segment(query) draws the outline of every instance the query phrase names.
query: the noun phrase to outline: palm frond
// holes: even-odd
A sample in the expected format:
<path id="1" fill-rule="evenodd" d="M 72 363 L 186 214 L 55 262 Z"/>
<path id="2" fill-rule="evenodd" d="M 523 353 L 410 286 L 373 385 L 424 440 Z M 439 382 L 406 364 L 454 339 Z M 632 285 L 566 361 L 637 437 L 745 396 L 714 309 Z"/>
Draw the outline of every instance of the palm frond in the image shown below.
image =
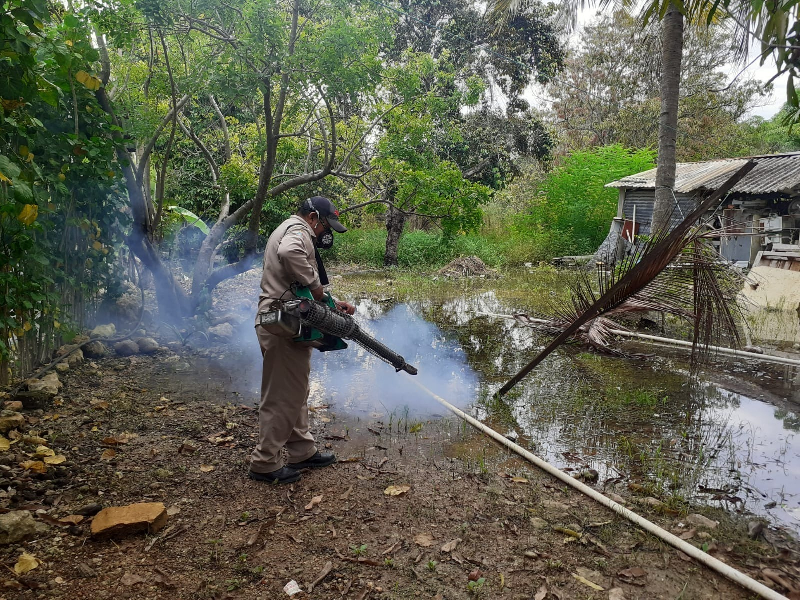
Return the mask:
<path id="1" fill-rule="evenodd" d="M 526 365 L 496 393 L 502 397 L 554 350 L 575 334 L 584 324 L 617 308 L 630 299 L 647 302 L 647 297 L 660 289 L 679 306 L 680 289 L 669 289 L 666 283 L 654 281 L 679 255 L 692 266 L 692 288 L 685 288 L 685 293 L 693 292 L 694 316 L 694 349 L 701 341 L 706 349 L 714 335 L 714 317 L 721 316 L 723 325 L 730 325 L 730 311 L 720 295 L 722 291 L 708 279 L 714 268 L 700 242 L 701 229 L 693 227 L 709 209 L 717 204 L 755 165 L 755 161 L 748 161 L 729 178 L 718 190 L 699 202 L 696 208 L 670 231 L 668 227 L 657 232 L 607 276 L 598 276 L 598 292 L 585 280 L 577 284 L 577 295 L 573 289 L 571 306 L 561 308 L 558 315 L 568 324 L 552 342 Z M 651 284 L 655 285 L 647 292 L 641 293 Z M 694 244 L 693 250 L 683 252 Z"/>

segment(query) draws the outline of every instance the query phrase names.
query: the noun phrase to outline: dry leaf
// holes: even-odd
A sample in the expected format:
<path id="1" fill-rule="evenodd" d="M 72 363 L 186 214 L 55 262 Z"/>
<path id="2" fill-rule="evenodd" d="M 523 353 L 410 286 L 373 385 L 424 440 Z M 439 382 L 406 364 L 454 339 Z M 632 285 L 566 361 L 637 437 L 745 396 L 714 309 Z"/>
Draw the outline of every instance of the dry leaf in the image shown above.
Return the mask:
<path id="1" fill-rule="evenodd" d="M 127 444 L 134 435 L 126 433 L 118 436 L 110 436 L 103 439 L 102 443 L 109 445 L 116 445 Z"/>
<path id="2" fill-rule="evenodd" d="M 0 451 L 6 451 L 10 449 L 11 443 L 8 439 L 1 435 L 0 436 Z"/>
<path id="3" fill-rule="evenodd" d="M 116 456 L 116 451 L 112 449 L 106 449 L 102 452 L 101 456 L 101 460 L 110 460 Z"/>
<path id="4" fill-rule="evenodd" d="M 414 542 L 418 545 L 425 547 L 431 547 L 434 543 L 434 539 L 430 534 L 426 533 L 417 534 L 414 538 Z"/>
<path id="5" fill-rule="evenodd" d="M 50 456 L 54 456 L 55 452 L 47 446 L 41 445 L 36 448 L 34 457 L 39 458 Z"/>
<path id="6" fill-rule="evenodd" d="M 529 482 L 528 479 L 527 479 L 523 477 L 512 477 L 511 480 L 512 482 L 519 483 L 527 483 Z"/>
<path id="7" fill-rule="evenodd" d="M 389 485 L 384 491 L 385 495 L 395 496 L 404 494 L 411 490 L 411 485 L 400 485 L 399 486 L 393 485 Z"/>
<path id="8" fill-rule="evenodd" d="M 346 500 L 352 492 L 353 490 L 353 486 L 351 485 L 343 494 L 339 496 L 340 501 L 341 500 Z"/>
<path id="9" fill-rule="evenodd" d="M 617 575 L 621 578 L 626 579 L 630 579 L 642 577 L 648 573 L 640 567 L 631 567 L 626 569 L 619 571 Z"/>
<path id="10" fill-rule="evenodd" d="M 605 589 L 600 586 L 577 574 L 572 574 L 573 578 L 577 580 L 591 588 L 598 591 L 602 591 Z"/>
<path id="11" fill-rule="evenodd" d="M 305 510 L 311 510 L 321 502 L 323 497 L 322 495 L 317 495 L 319 496 L 314 496 L 309 503 L 305 506 Z"/>
<path id="12" fill-rule="evenodd" d="M 192 443 L 188 441 L 184 441 L 178 449 L 178 453 L 183 454 L 191 454 L 195 452 L 198 448 L 198 447 Z"/>
<path id="13" fill-rule="evenodd" d="M 48 456 L 44 458 L 44 463 L 51 465 L 57 465 L 65 462 L 67 458 L 63 455 L 55 455 L 53 456 Z"/>
<path id="14" fill-rule="evenodd" d="M 76 525 L 80 523 L 84 520 L 84 517 L 80 515 L 69 515 L 58 520 L 60 523 Z"/>
<path id="15" fill-rule="evenodd" d="M 612 588 L 609 592 L 609 600 L 625 600 L 624 591 L 620 588 Z"/>
<path id="16" fill-rule="evenodd" d="M 119 579 L 119 583 L 126 586 L 131 586 L 146 582 L 145 579 L 138 575 L 133 574 L 129 572 L 127 572 Z"/>
<path id="17" fill-rule="evenodd" d="M 40 474 L 47 472 L 47 466 L 41 461 L 29 461 L 31 460 L 20 463 L 20 466 L 26 470 L 30 470 Z"/>
<path id="18" fill-rule="evenodd" d="M 105 410 L 109 408 L 109 402 L 106 401 L 94 400 L 90 402 L 90 405 L 95 408 Z"/>
<path id="19" fill-rule="evenodd" d="M 200 467 L 200 471 L 204 473 L 207 473 L 212 471 L 215 470 L 215 466 L 211 465 L 201 465 Z"/>
<path id="20" fill-rule="evenodd" d="M 18 575 L 22 575 L 40 566 L 41 561 L 33 555 L 23 551 L 20 557 L 14 567 L 14 572 Z"/>
<path id="21" fill-rule="evenodd" d="M 46 445 L 47 440 L 37 435 L 24 435 L 22 438 L 23 443 L 30 444 L 42 445 Z"/>
<path id="22" fill-rule="evenodd" d="M 548 591 L 547 587 L 543 583 L 537 591 L 534 597 L 534 600 L 544 600 L 544 599 L 547 595 Z"/>
<path id="23" fill-rule="evenodd" d="M 680 539 L 687 540 L 691 539 L 696 533 L 696 528 L 692 528 L 685 532 L 680 535 Z"/>
<path id="24" fill-rule="evenodd" d="M 454 550 L 460 542 L 461 540 L 460 538 L 456 538 L 446 543 L 441 547 L 441 551 L 448 553 Z"/>

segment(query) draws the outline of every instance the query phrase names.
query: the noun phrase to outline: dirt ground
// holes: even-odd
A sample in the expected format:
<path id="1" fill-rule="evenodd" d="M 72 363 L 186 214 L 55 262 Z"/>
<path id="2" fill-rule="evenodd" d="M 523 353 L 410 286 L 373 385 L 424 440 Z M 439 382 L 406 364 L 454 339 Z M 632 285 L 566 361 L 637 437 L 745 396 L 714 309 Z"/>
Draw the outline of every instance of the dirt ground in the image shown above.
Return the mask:
<path id="1" fill-rule="evenodd" d="M 288 599 L 283 587 L 293 579 L 304 590 L 293 598 L 339 599 L 462 598 L 555 599 L 749 598 L 754 596 L 511 454 L 454 418 L 374 413 L 346 414 L 312 389 L 312 426 L 320 446 L 338 454 L 339 464 L 306 474 L 292 486 L 272 486 L 247 479 L 247 460 L 257 433 L 255 395 L 238 392 L 229 383 L 251 366 L 237 363 L 234 345 L 195 349 L 175 343 L 152 354 L 89 360 L 59 375 L 64 385 L 58 397 L 37 409 L 22 410 L 26 422 L 5 435 L 16 443 L 0 454 L 0 512 L 29 511 L 40 525 L 36 535 L 25 541 L 0 546 L 0 599 L 50 597 L 76 599 L 163 598 L 188 599 Z M 748 534 L 748 521 L 711 508 L 701 512 L 720 524 L 713 526 L 695 515 L 678 514 L 612 480 L 591 484 L 608 494 L 621 494 L 631 509 L 789 597 L 800 597 L 800 555 L 795 541 L 768 527 L 753 540 Z M 152 534 L 143 532 L 100 539 L 91 537 L 91 515 L 101 508 L 142 502 L 163 502 L 168 514 L 166 526 Z M 28 463 L 43 456 L 42 445 L 65 458 L 38 474 Z M 35 557 L 36 567 L 21 575 L 14 570 L 25 554 Z M 236 297 L 251 298 L 246 281 Z"/>

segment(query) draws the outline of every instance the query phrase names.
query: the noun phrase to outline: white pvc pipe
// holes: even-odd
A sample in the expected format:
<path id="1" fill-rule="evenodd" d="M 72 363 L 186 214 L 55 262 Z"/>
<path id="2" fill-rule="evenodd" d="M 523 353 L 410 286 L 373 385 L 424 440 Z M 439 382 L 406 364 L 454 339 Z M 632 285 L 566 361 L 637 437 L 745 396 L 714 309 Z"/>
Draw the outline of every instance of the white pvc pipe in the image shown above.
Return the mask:
<path id="1" fill-rule="evenodd" d="M 558 469 L 451 404 L 422 385 L 415 379 L 411 379 L 418 386 L 451 412 L 546 472 L 610 509 L 696 560 L 721 574 L 741 586 L 769 600 L 789 600 L 782 595 L 674 535 Z"/>
<path id="2" fill-rule="evenodd" d="M 711 345 L 707 347 L 712 351 L 724 354 L 754 360 L 758 360 L 793 366 L 800 366 L 800 360 L 768 354 L 762 354 L 729 348 Z M 617 329 L 608 330 L 615 335 L 637 338 L 663 344 L 688 348 L 692 348 L 692 343 L 687 341 L 673 339 Z M 525 323 L 516 319 L 513 315 L 508 315 L 484 312 L 475 314 L 486 316 L 514 320 L 524 326 Z M 528 317 L 528 320 L 535 323 L 548 324 L 547 320 Z"/>

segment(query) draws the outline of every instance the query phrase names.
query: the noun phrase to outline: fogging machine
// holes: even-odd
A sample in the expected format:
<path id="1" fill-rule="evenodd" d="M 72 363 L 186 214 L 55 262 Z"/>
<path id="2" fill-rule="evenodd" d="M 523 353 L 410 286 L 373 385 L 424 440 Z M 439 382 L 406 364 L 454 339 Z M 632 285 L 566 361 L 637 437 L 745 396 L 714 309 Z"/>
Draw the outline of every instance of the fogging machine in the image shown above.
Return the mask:
<path id="1" fill-rule="evenodd" d="M 323 352 L 348 348 L 344 340 L 352 340 L 377 357 L 393 366 L 398 372 L 402 370 L 412 375 L 417 375 L 417 369 L 407 363 L 403 357 L 363 331 L 353 317 L 337 309 L 333 298 L 326 293 L 323 301 L 314 300 L 308 287 L 298 287 L 293 291 L 297 298 L 276 303 L 270 311 L 259 313 L 259 324 L 271 333 L 283 337 L 291 337 L 296 342 L 314 347 Z"/>

